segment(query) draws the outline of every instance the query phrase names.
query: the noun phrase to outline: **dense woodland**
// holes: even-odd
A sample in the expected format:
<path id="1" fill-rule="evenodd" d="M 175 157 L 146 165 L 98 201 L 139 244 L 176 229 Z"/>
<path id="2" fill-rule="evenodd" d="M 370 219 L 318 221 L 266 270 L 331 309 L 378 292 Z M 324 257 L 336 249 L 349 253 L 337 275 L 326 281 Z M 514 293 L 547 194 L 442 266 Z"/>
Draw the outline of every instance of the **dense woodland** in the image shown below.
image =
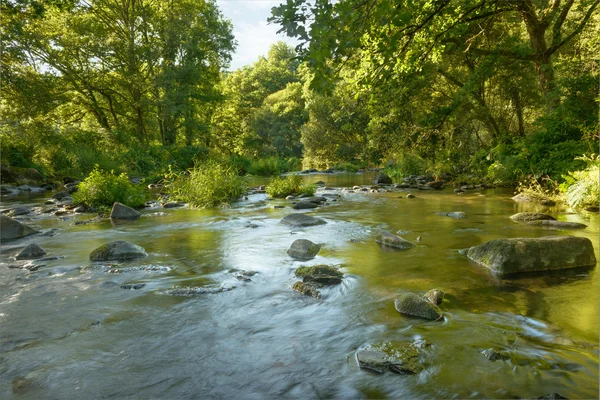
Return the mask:
<path id="1" fill-rule="evenodd" d="M 49 178 L 85 178 L 95 167 L 156 180 L 173 170 L 184 170 L 209 159 L 227 163 L 240 173 L 267 174 L 308 167 L 355 170 L 366 167 L 386 167 L 395 179 L 413 173 L 425 173 L 447 180 L 483 179 L 494 184 L 515 184 L 519 182 L 572 183 L 586 170 L 597 188 L 600 27 L 600 0 L 434 0 L 426 1 L 392 0 L 288 1 L 273 9 L 272 23 L 302 42 L 296 49 L 279 42 L 253 64 L 231 72 L 227 66 L 236 45 L 231 23 L 225 19 L 214 1 L 192 0 L 162 1 L 136 0 L 11 0 L 2 3 L 2 89 L 0 129 L 3 165 L 36 168 Z"/>

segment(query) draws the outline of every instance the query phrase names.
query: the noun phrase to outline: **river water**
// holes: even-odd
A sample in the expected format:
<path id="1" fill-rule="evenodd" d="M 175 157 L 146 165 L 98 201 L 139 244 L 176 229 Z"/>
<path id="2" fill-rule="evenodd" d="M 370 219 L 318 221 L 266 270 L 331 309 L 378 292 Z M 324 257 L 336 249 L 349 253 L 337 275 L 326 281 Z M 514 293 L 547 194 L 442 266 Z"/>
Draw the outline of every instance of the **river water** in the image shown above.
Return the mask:
<path id="1" fill-rule="evenodd" d="M 408 190 L 385 193 L 347 193 L 339 187 L 370 183 L 370 174 L 308 175 L 307 181 L 323 180 L 340 198 L 308 213 L 326 219 L 326 225 L 297 229 L 278 224 L 282 217 L 294 211 L 287 200 L 269 200 L 265 194 L 254 194 L 228 208 L 203 210 L 187 209 L 146 209 L 139 220 L 115 225 L 108 221 L 74 227 L 73 222 L 90 216 L 25 220 L 50 236 L 35 235 L 23 240 L 3 244 L 0 269 L 0 395 L 1 399 L 146 398 L 160 399 L 369 398 L 417 399 L 440 398 L 529 398 L 555 392 L 569 398 L 599 398 L 598 269 L 568 271 L 509 280 L 496 278 L 486 269 L 471 262 L 458 251 L 496 238 L 571 235 L 591 238 L 598 255 L 598 214 L 573 214 L 512 202 L 509 189 L 490 189 L 455 195 L 450 188 L 440 191 L 415 191 L 416 199 L 401 198 Z M 358 368 L 354 352 L 371 344 L 411 342 L 423 338 L 431 344 L 426 353 L 425 370 L 416 375 L 377 374 Z M 122 268 L 145 266 L 168 267 L 110 273 L 87 260 L 90 252 L 100 244 L 121 239 L 143 246 L 150 256 L 118 266 Z M 444 321 L 433 322 L 403 317 L 394 308 L 394 299 L 404 290 L 421 294 L 434 287 L 447 292 L 443 305 Z M 298 265 L 339 265 L 345 274 L 342 284 L 324 290 L 320 301 L 291 291 Z M 561 220 L 585 223 L 589 227 L 581 231 L 555 231 L 513 223 L 508 217 L 516 212 L 545 210 Z M 11 248 L 36 242 L 52 256 L 65 256 L 31 272 L 9 268 Z M 298 237 L 325 244 L 317 257 L 309 262 L 292 261 L 285 252 Z M 418 245 L 408 251 L 388 251 L 373 240 L 379 228 L 394 232 Z M 202 286 L 227 288 L 223 292 L 185 297 L 168 295 L 168 288 Z M 42 204 L 49 195 L 3 198 L 2 208 Z M 511 360 L 491 362 L 480 353 L 489 348 L 506 351 Z M 458 220 L 434 214 L 441 211 L 464 211 L 469 218 Z M 235 278 L 235 270 L 257 271 L 248 283 Z M 122 290 L 120 284 L 145 283 L 140 290 Z"/>

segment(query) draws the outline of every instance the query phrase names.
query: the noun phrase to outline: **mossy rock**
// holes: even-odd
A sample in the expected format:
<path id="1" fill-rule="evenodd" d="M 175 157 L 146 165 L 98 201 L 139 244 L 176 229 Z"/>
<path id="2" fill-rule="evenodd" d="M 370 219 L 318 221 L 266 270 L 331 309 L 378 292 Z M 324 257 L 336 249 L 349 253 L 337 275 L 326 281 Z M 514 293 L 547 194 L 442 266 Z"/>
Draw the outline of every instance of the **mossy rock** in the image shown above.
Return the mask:
<path id="1" fill-rule="evenodd" d="M 360 368 L 367 369 L 380 373 L 388 371 L 399 374 L 416 374 L 422 371 L 425 367 L 422 358 L 423 358 L 422 349 L 427 345 L 423 342 L 422 344 L 385 342 L 384 343 L 356 351 L 356 358 Z"/>
<path id="2" fill-rule="evenodd" d="M 528 212 L 521 212 L 510 216 L 510 219 L 514 221 L 520 221 L 518 222 L 526 221 L 530 221 L 551 220 L 555 220 L 555 218 L 547 214 L 542 213 Z"/>
<path id="3" fill-rule="evenodd" d="M 565 221 L 547 220 L 536 220 L 527 222 L 527 225 L 538 226 L 538 227 L 561 230 L 572 230 L 583 229 L 587 228 L 587 225 L 581 223 L 569 222 Z"/>
<path id="4" fill-rule="evenodd" d="M 341 283 L 343 275 L 343 273 L 334 267 L 326 265 L 316 265 L 318 266 L 306 267 L 299 267 L 295 272 L 296 276 L 302 278 L 304 283 L 313 283 L 319 285 L 333 285 Z"/>
<path id="5" fill-rule="evenodd" d="M 296 239 L 292 244 L 290 248 L 288 249 L 287 254 L 294 259 L 306 261 L 311 259 L 315 257 L 318 253 L 320 251 L 321 245 L 317 244 L 305 239 Z"/>
<path id="6" fill-rule="evenodd" d="M 435 321 L 441 319 L 443 315 L 440 309 L 426 299 L 413 293 L 402 293 L 395 301 L 395 307 L 397 311 L 404 315 Z"/>
<path id="7" fill-rule="evenodd" d="M 292 286 L 292 290 L 293 290 L 304 295 L 316 298 L 320 298 L 321 296 L 320 292 L 312 285 L 300 281 L 296 281 Z"/>
<path id="8" fill-rule="evenodd" d="M 148 255 L 142 247 L 125 241 L 114 241 L 105 244 L 97 248 L 90 253 L 89 259 L 92 261 L 107 261 L 111 260 L 120 261 L 126 261 L 145 257 Z"/>
<path id="9" fill-rule="evenodd" d="M 305 227 L 326 224 L 326 221 L 303 213 L 293 213 L 295 214 L 290 214 L 283 218 L 280 222 L 282 224 L 294 227 Z"/>
<path id="10" fill-rule="evenodd" d="M 402 238 L 386 231 L 382 231 L 377 234 L 376 238 L 376 242 L 384 246 L 392 247 L 397 249 L 404 250 L 409 249 L 415 247 L 414 244 Z"/>
<path id="11" fill-rule="evenodd" d="M 488 268 L 499 275 L 506 276 L 522 273 L 553 270 L 580 267 L 588 267 L 596 265 L 596 259 L 592 243 L 588 238 L 568 236 L 550 236 L 537 238 L 522 238 L 498 239 L 470 248 L 467 255 L 471 260 Z"/>
<path id="12" fill-rule="evenodd" d="M 424 298 L 433 304 L 438 305 L 442 303 L 444 298 L 444 292 L 441 290 L 437 289 L 433 289 L 429 291 L 424 295 Z"/>

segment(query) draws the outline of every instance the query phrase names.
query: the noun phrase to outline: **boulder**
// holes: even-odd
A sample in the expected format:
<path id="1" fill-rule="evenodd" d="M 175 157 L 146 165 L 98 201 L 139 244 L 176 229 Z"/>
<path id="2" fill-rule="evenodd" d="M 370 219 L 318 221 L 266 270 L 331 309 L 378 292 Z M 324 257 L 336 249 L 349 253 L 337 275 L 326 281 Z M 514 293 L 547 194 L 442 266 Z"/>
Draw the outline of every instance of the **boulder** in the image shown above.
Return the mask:
<path id="1" fill-rule="evenodd" d="M 320 298 L 321 296 L 320 292 L 312 285 L 299 281 L 296 281 L 292 286 L 292 290 L 293 290 L 304 295 L 305 295 L 316 298 Z"/>
<path id="2" fill-rule="evenodd" d="M 327 201 L 327 198 L 323 196 L 315 196 L 311 197 L 308 197 L 302 200 L 305 201 L 310 202 L 318 204 L 321 204 Z"/>
<path id="3" fill-rule="evenodd" d="M 392 184 L 392 178 L 387 175 L 387 174 L 381 172 L 377 174 L 374 180 L 374 183 L 379 184 Z"/>
<path id="4" fill-rule="evenodd" d="M 282 224 L 294 227 L 301 227 L 314 226 L 319 225 L 326 224 L 325 220 L 301 213 L 293 213 L 295 214 L 290 214 L 283 218 L 280 222 Z"/>
<path id="5" fill-rule="evenodd" d="M 316 265 L 318 266 L 306 267 L 299 267 L 295 272 L 295 276 L 302 278 L 304 283 L 314 283 L 318 285 L 335 285 L 342 282 L 343 273 L 336 268 L 326 265 Z"/>
<path id="6" fill-rule="evenodd" d="M 69 196 L 69 194 L 67 192 L 61 191 L 59 192 L 58 192 L 52 196 L 52 199 L 61 200 L 64 198 Z"/>
<path id="7" fill-rule="evenodd" d="M 592 243 L 588 238 L 568 236 L 548 236 L 550 237 L 500 239 L 492 240 L 480 245 L 472 247 L 468 250 L 467 255 L 471 260 L 488 268 L 499 275 L 509 275 L 528 272 L 553 270 L 580 267 L 593 266 L 597 263 Z"/>
<path id="8" fill-rule="evenodd" d="M 521 212 L 510 216 L 510 219 L 514 221 L 527 221 L 548 220 L 555 220 L 555 218 L 547 214 L 542 213 L 528 212 Z"/>
<path id="9" fill-rule="evenodd" d="M 295 203 L 293 206 L 294 209 L 310 209 L 317 208 L 318 206 L 318 204 L 313 202 L 307 201 L 302 201 Z"/>
<path id="10" fill-rule="evenodd" d="M 537 226 L 545 228 L 558 229 L 570 230 L 575 229 L 586 229 L 587 225 L 580 223 L 562 221 L 550 220 L 537 220 L 533 221 L 526 222 L 529 225 Z"/>
<path id="11" fill-rule="evenodd" d="M 141 213 L 130 207 L 116 201 L 113 205 L 110 216 L 111 219 L 136 219 L 140 217 Z"/>
<path id="12" fill-rule="evenodd" d="M 360 368 L 367 369 L 379 373 L 383 373 L 387 371 L 399 374 L 416 374 L 423 370 L 424 366 L 421 360 L 421 346 L 415 344 L 405 343 L 384 343 L 383 345 L 362 349 L 356 352 L 356 359 Z"/>
<path id="13" fill-rule="evenodd" d="M 426 299 L 431 303 L 437 305 L 441 304 L 443 301 L 444 296 L 444 292 L 438 289 L 432 289 L 425 294 L 424 297 Z"/>
<path id="14" fill-rule="evenodd" d="M 11 210 L 10 209 L 9 216 L 13 217 L 16 216 L 18 216 L 28 214 L 32 211 L 31 210 L 29 207 L 18 207 Z"/>
<path id="15" fill-rule="evenodd" d="M 406 196 L 407 199 L 414 198 L 416 197 L 412 194 L 410 193 L 409 192 Z"/>
<path id="16" fill-rule="evenodd" d="M 298 260 L 309 260 L 314 258 L 318 253 L 320 251 L 321 245 L 317 244 L 305 239 L 296 239 L 292 244 L 290 248 L 288 249 L 287 254 L 291 257 Z"/>
<path id="17" fill-rule="evenodd" d="M 384 231 L 380 231 L 376 237 L 376 242 L 382 245 L 391 247 L 402 250 L 409 249 L 416 246 L 414 244 L 402 238 L 391 233 Z"/>
<path id="18" fill-rule="evenodd" d="M 40 246 L 35 243 L 32 243 L 27 246 L 20 252 L 15 257 L 16 260 L 31 260 L 38 259 L 44 256 L 46 253 Z"/>
<path id="19" fill-rule="evenodd" d="M 466 213 L 459 211 L 455 211 L 457 212 L 437 212 L 435 213 L 436 215 L 445 216 L 457 219 L 463 219 L 467 218 L 467 217 Z"/>
<path id="20" fill-rule="evenodd" d="M 131 260 L 148 256 L 143 247 L 124 241 L 120 240 L 107 243 L 99 247 L 90 253 L 89 259 L 92 261 L 106 261 L 113 260 L 120 261 Z"/>
<path id="21" fill-rule="evenodd" d="M 438 307 L 422 297 L 412 293 L 404 293 L 395 300 L 395 307 L 397 311 L 404 315 L 421 318 L 434 321 L 440 319 L 444 316 Z"/>
<path id="22" fill-rule="evenodd" d="M 426 183 L 426 187 L 427 186 L 431 188 L 439 190 L 442 189 L 443 185 L 444 185 L 444 181 L 440 180 L 435 180 L 437 181 L 431 181 Z"/>
<path id="23" fill-rule="evenodd" d="M 20 222 L 3 215 L 0 215 L 0 241 L 3 241 L 21 238 L 27 236 L 38 233 L 38 231 L 25 225 Z"/>

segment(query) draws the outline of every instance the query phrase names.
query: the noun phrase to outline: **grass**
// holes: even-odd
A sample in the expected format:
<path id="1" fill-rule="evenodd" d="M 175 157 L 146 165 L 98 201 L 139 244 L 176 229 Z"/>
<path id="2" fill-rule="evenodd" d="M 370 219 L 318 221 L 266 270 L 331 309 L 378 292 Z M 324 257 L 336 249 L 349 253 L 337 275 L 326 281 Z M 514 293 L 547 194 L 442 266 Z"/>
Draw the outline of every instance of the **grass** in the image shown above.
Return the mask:
<path id="1" fill-rule="evenodd" d="M 272 179 L 266 187 L 266 191 L 272 198 L 284 198 L 290 195 L 300 195 L 313 196 L 316 190 L 316 185 L 307 185 L 302 182 L 302 178 L 297 175 L 290 175 L 286 177 L 277 177 Z"/>

